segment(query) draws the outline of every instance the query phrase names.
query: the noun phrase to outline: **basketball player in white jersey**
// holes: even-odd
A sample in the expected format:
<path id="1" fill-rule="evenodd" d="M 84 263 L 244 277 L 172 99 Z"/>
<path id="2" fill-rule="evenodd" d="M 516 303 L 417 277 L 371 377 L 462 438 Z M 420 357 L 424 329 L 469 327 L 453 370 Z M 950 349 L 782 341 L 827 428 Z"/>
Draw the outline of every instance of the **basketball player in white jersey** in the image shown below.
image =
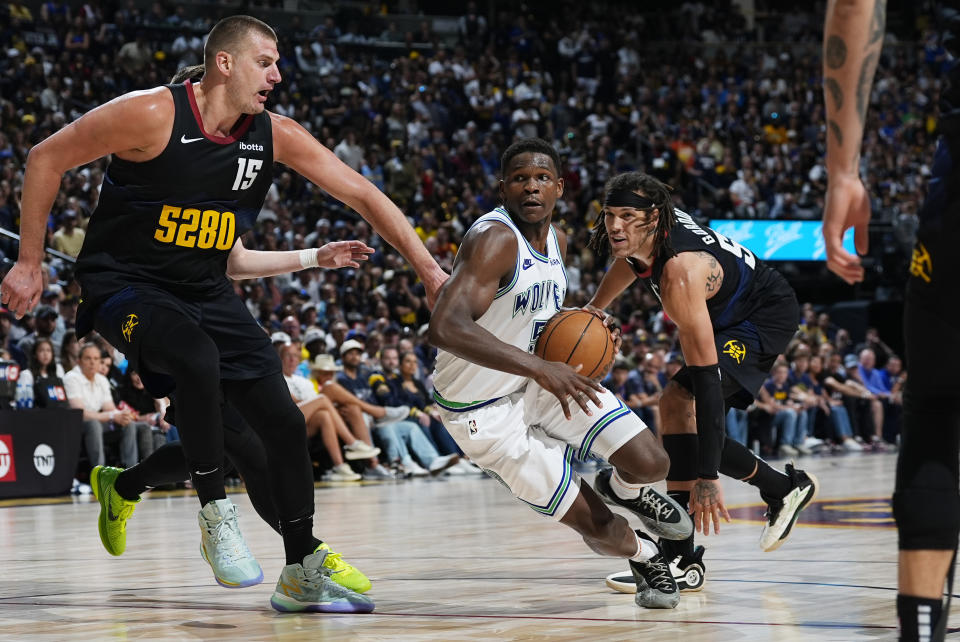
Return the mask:
<path id="1" fill-rule="evenodd" d="M 430 341 L 440 348 L 435 375 L 436 398 L 444 424 L 466 455 L 534 510 L 575 529 L 596 553 L 628 559 L 637 585 L 636 603 L 649 608 L 674 608 L 680 598 L 676 584 L 654 541 L 641 532 L 631 530 L 625 518 L 614 514 L 587 484 L 581 484 L 571 467 L 571 457 L 593 454 L 607 459 L 616 469 L 607 488 L 622 501 L 616 502 L 636 512 L 647 529 L 668 539 L 682 539 L 692 533 L 692 520 L 674 501 L 645 485 L 665 478 L 669 465 L 667 454 L 641 420 L 611 393 L 567 364 L 545 361 L 532 354 L 539 332 L 563 304 L 567 282 L 564 266 L 566 236 L 551 225 L 552 210 L 563 189 L 557 152 L 546 142 L 532 137 L 515 142 L 502 154 L 500 195 L 504 205 L 479 218 L 466 234 L 455 261 L 452 276 L 439 295 L 430 325 Z"/>

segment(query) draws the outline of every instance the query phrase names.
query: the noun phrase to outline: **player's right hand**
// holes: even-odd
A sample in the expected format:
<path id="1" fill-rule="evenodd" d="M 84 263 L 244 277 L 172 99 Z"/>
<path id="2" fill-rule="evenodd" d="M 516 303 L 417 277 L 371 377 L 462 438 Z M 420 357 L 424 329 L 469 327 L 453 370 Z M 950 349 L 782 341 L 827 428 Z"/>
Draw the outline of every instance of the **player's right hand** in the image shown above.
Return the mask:
<path id="1" fill-rule="evenodd" d="M 593 380 L 579 374 L 582 364 L 575 369 L 565 363 L 557 362 L 541 361 L 541 366 L 533 378 L 536 383 L 549 392 L 555 395 L 559 400 L 565 417 L 569 420 L 571 416 L 569 401 L 570 396 L 588 416 L 592 416 L 592 411 L 589 406 L 590 401 L 598 408 L 603 407 L 596 393 L 605 390 L 600 384 Z"/>
<path id="2" fill-rule="evenodd" d="M 864 271 L 860 257 L 851 254 L 842 247 L 843 236 L 848 228 L 854 227 L 855 231 L 854 240 L 857 253 L 864 256 L 868 250 L 868 225 L 871 217 L 869 196 L 859 177 L 853 174 L 834 173 L 829 176 L 823 219 L 822 233 L 824 237 L 828 268 L 849 284 L 863 281 Z"/>
<path id="3" fill-rule="evenodd" d="M 43 286 L 40 264 L 30 265 L 18 261 L 7 274 L 0 285 L 0 303 L 12 311 L 17 319 L 21 318 L 29 311 L 33 309 L 39 300 Z"/>

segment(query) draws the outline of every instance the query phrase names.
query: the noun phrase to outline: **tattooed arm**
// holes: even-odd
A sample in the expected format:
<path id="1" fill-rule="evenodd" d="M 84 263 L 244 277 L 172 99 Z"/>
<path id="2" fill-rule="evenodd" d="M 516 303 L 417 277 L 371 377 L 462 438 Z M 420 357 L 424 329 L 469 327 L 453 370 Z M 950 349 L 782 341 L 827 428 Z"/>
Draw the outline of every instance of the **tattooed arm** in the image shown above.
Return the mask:
<path id="1" fill-rule="evenodd" d="M 870 217 L 869 197 L 859 177 L 860 150 L 874 75 L 881 51 L 885 30 L 886 0 L 829 0 L 824 30 L 823 53 L 824 94 L 827 122 L 827 158 L 828 185 L 823 226 L 828 268 L 849 283 L 863 280 L 863 270 L 859 257 L 849 254 L 842 246 L 842 236 L 851 226 L 855 228 L 855 244 L 859 255 L 868 251 L 867 227 Z"/>

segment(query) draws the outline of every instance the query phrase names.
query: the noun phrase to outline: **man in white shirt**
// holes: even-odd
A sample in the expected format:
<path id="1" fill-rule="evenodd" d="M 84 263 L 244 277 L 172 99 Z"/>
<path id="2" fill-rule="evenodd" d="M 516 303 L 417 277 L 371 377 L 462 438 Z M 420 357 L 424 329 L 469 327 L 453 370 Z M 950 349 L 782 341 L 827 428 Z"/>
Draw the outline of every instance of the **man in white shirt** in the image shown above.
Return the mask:
<path id="1" fill-rule="evenodd" d="M 78 365 L 64 376 L 64 386 L 71 407 L 83 410 L 83 440 L 91 466 L 104 465 L 104 445 L 103 432 L 116 429 L 122 432 L 120 447 L 122 464 L 126 467 L 133 467 L 138 461 L 137 433 L 133 415 L 129 410 L 117 410 L 110 392 L 110 385 L 106 377 L 98 372 L 101 362 L 101 347 L 89 342 L 82 347 Z"/>

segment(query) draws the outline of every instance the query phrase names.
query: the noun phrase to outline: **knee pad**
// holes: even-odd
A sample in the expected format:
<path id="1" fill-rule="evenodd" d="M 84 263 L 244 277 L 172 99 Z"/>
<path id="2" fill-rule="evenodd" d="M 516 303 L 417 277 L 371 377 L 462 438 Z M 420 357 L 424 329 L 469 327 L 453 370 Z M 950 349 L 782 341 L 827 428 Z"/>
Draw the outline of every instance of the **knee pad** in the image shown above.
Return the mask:
<path id="1" fill-rule="evenodd" d="M 898 529 L 900 550 L 955 550 L 960 532 L 960 497 L 957 486 L 957 480 L 948 467 L 938 462 L 925 462 L 920 465 L 915 474 L 897 489 L 893 497 L 893 512 Z"/>

